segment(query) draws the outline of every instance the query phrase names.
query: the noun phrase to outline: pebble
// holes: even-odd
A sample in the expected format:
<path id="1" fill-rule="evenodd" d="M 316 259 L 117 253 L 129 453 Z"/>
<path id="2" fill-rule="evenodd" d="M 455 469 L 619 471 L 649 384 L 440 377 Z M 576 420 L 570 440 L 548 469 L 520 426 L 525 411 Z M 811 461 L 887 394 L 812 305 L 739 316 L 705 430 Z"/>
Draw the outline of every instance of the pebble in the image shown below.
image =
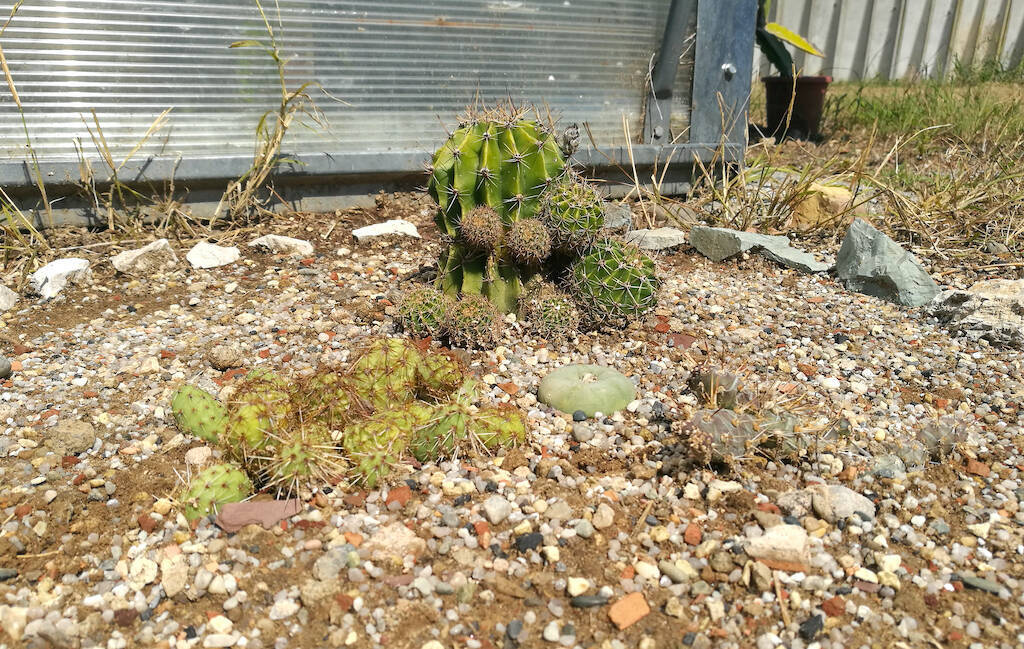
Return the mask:
<path id="1" fill-rule="evenodd" d="M 493 495 L 483 502 L 483 508 L 488 521 L 492 524 L 496 525 L 504 522 L 513 511 L 513 505 L 500 495 Z"/>

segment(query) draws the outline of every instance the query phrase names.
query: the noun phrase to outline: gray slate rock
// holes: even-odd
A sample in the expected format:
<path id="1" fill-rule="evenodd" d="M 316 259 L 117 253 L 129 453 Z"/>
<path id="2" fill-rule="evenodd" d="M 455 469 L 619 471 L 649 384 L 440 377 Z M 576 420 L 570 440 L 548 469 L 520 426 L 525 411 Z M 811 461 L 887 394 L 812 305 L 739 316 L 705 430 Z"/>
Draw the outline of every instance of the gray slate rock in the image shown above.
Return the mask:
<path id="1" fill-rule="evenodd" d="M 628 205 L 621 203 L 605 203 L 604 206 L 602 227 L 606 230 L 614 232 L 624 232 L 629 230 L 632 226 L 632 213 Z"/>
<path id="2" fill-rule="evenodd" d="M 837 257 L 836 271 L 839 281 L 848 289 L 906 306 L 916 307 L 929 303 L 939 292 L 938 286 L 915 256 L 905 250 L 889 237 L 861 219 L 855 219 L 847 231 Z"/>
<path id="3" fill-rule="evenodd" d="M 65 288 L 68 283 L 85 282 L 91 278 L 90 264 L 89 260 L 78 258 L 62 258 L 49 263 L 36 271 L 30 278 L 30 285 L 33 291 L 46 300 L 56 296 Z"/>
<path id="4" fill-rule="evenodd" d="M 676 228 L 665 227 L 654 229 L 641 229 L 628 232 L 623 239 L 628 243 L 636 245 L 644 250 L 657 251 L 665 250 L 684 245 L 687 241 L 686 233 Z"/>
<path id="5" fill-rule="evenodd" d="M 962 575 L 961 580 L 967 587 L 987 592 L 993 594 L 998 594 L 1001 588 L 998 583 L 988 579 L 966 575 Z"/>
<path id="6" fill-rule="evenodd" d="M 927 314 L 936 318 L 956 334 L 972 340 L 984 339 L 995 347 L 1024 348 L 1024 280 L 992 279 L 977 282 L 967 290 L 949 290 L 941 292 L 926 309 Z"/>
<path id="7" fill-rule="evenodd" d="M 713 261 L 718 262 L 738 255 L 747 251 L 753 251 L 784 266 L 805 272 L 813 273 L 827 271 L 831 266 L 816 260 L 811 254 L 791 246 L 788 237 L 745 232 L 724 228 L 715 228 L 704 226 L 697 226 L 691 229 L 689 236 L 690 244 L 701 253 Z"/>
<path id="8" fill-rule="evenodd" d="M 12 309 L 15 305 L 19 298 L 19 295 L 4 285 L 0 285 L 0 312 L 6 311 Z"/>

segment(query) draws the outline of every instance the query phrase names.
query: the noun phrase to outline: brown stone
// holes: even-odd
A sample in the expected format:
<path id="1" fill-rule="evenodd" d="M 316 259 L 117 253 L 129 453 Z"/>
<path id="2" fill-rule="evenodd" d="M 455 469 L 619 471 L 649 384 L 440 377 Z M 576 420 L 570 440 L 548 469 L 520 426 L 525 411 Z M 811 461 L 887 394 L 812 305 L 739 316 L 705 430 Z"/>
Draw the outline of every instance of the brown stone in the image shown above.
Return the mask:
<path id="1" fill-rule="evenodd" d="M 627 628 L 646 616 L 650 613 L 650 608 L 641 592 L 635 592 L 626 596 L 619 600 L 609 608 L 609 618 L 617 627 L 620 630 Z"/>
<path id="2" fill-rule="evenodd" d="M 695 546 L 699 545 L 702 539 L 702 531 L 700 527 L 693 523 L 689 523 L 684 532 L 684 541 L 691 546 Z"/>
<path id="3" fill-rule="evenodd" d="M 139 614 L 136 610 L 127 608 L 119 609 L 114 612 L 114 622 L 120 626 L 130 626 Z"/>
<path id="4" fill-rule="evenodd" d="M 402 508 L 407 504 L 411 497 L 411 488 L 407 485 L 401 485 L 390 490 L 384 504 L 389 505 L 393 502 L 397 502 Z"/>
<path id="5" fill-rule="evenodd" d="M 821 605 L 822 610 L 830 617 L 837 617 L 843 615 L 845 612 L 845 600 L 839 596 L 835 596 L 823 602 Z"/>
<path id="6" fill-rule="evenodd" d="M 977 460 L 972 459 L 967 462 L 967 472 L 971 474 L 983 477 L 988 477 L 991 471 L 989 466 Z"/>

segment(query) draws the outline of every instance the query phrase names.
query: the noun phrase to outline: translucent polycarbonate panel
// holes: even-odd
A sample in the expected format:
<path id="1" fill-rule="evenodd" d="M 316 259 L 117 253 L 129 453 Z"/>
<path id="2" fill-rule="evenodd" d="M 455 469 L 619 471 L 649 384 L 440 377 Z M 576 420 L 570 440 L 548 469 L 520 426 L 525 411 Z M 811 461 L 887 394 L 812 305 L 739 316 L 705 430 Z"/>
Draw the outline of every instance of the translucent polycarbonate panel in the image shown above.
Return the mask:
<path id="1" fill-rule="evenodd" d="M 599 144 L 624 144 L 623 115 L 634 140 L 641 130 L 649 64 L 661 41 L 670 0 L 372 1 L 266 0 L 263 6 L 286 59 L 286 85 L 291 91 L 306 83 L 329 128 L 292 126 L 282 151 L 290 153 L 432 150 L 466 104 L 480 98 L 490 103 L 506 97 L 535 103 L 564 123 L 585 121 Z M 87 156 L 94 158 L 100 137 L 118 161 L 133 149 L 162 110 L 171 109 L 166 126 L 150 138 L 140 153 L 190 157 L 250 154 L 257 126 L 265 112 L 276 110 L 281 94 L 278 72 L 269 54 L 256 47 L 229 47 L 230 43 L 250 39 L 266 42 L 269 36 L 255 4 L 244 0 L 162 2 L 143 0 L 35 0 L 21 6 L 0 39 L 25 113 L 32 145 L 41 160 L 76 160 L 76 139 Z M 0 154 L 11 158 L 25 155 L 25 132 L 10 93 L 0 90 Z M 693 48 L 678 76 L 673 127 L 686 128 Z M 5 16 L 12 5 L 0 3 Z"/>

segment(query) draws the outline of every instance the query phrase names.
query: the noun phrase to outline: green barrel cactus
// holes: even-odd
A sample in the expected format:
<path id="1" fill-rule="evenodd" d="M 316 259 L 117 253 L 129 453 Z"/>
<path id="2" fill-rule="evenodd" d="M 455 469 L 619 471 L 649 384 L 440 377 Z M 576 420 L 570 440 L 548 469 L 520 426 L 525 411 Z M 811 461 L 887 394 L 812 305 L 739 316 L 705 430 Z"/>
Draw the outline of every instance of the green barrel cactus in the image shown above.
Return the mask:
<path id="1" fill-rule="evenodd" d="M 492 346 L 501 340 L 503 329 L 503 316 L 496 306 L 485 297 L 478 295 L 467 295 L 453 302 L 447 314 L 445 328 L 452 345 L 467 348 L 484 348 Z"/>
<path id="2" fill-rule="evenodd" d="M 222 463 L 207 467 L 191 479 L 177 499 L 184 507 L 184 515 L 189 522 L 207 515 L 217 513 L 223 504 L 243 501 L 252 494 L 253 486 L 245 472 L 239 465 L 231 463 Z"/>
<path id="3" fill-rule="evenodd" d="M 553 135 L 534 120 L 525 119 L 525 112 L 505 107 L 469 115 L 432 157 L 428 190 L 439 206 L 436 222 L 441 231 L 451 242 L 440 261 L 439 288 L 452 297 L 460 293 L 485 295 L 505 313 L 513 311 L 522 287 L 522 273 L 498 236 L 492 212 L 477 209 L 484 205 L 498 215 L 504 235 L 518 221 L 531 218 L 536 214 L 543 190 L 564 172 L 565 161 Z"/>
<path id="4" fill-rule="evenodd" d="M 602 322 L 627 322 L 637 319 L 655 306 L 660 285 L 653 260 L 634 247 L 612 240 L 607 240 L 594 245 L 590 252 L 572 266 L 568 283 L 572 294 L 582 310 L 595 320 Z"/>
<path id="5" fill-rule="evenodd" d="M 568 365 L 552 371 L 541 380 L 538 390 L 538 400 L 563 412 L 571 414 L 581 410 L 587 417 L 593 417 L 596 412 L 608 415 L 624 408 L 636 398 L 636 387 L 630 379 L 612 368 L 598 365 Z"/>
<path id="6" fill-rule="evenodd" d="M 520 299 L 519 316 L 526 324 L 531 332 L 540 337 L 552 341 L 561 341 L 572 335 L 580 326 L 580 313 L 573 300 L 548 283 L 531 280 Z"/>
<path id="7" fill-rule="evenodd" d="M 604 222 L 603 200 L 595 188 L 576 174 L 568 173 L 551 186 L 543 195 L 538 216 L 548 227 L 552 233 L 554 247 L 565 253 L 576 255 L 586 252 L 596 239 Z"/>
<path id="8" fill-rule="evenodd" d="M 178 427 L 182 432 L 193 435 L 209 443 L 217 443 L 226 428 L 228 419 L 226 408 L 212 395 L 204 390 L 191 385 L 184 385 L 176 391 L 172 397 L 171 404 L 172 415 Z"/>
<path id="9" fill-rule="evenodd" d="M 445 314 L 450 306 L 450 298 L 432 286 L 418 286 L 406 291 L 398 300 L 398 319 L 403 328 L 414 336 L 425 337 L 429 336 L 436 337 L 440 336 L 443 332 Z"/>

